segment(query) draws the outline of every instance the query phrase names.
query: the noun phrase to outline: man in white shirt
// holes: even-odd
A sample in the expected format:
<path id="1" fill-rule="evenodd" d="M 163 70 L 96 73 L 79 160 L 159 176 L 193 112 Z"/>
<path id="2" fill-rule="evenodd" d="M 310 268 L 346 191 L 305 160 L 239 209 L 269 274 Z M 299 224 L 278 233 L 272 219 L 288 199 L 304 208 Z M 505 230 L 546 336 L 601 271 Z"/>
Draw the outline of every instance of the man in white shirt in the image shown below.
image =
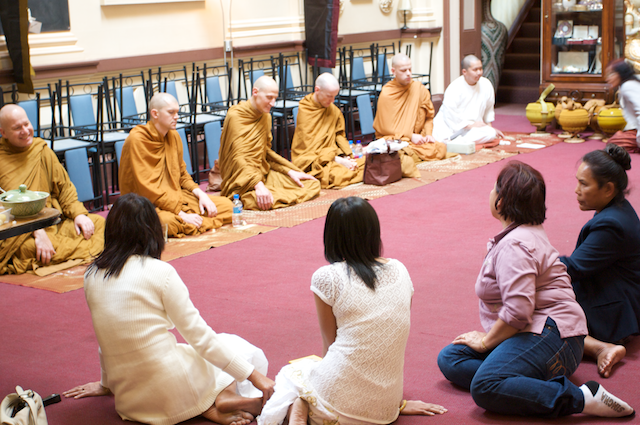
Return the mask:
<path id="1" fill-rule="evenodd" d="M 433 136 L 438 140 L 446 143 L 453 142 L 463 144 L 481 144 L 486 143 L 498 137 L 504 137 L 501 131 L 493 128 L 491 124 L 495 119 L 494 108 L 495 100 L 494 89 L 490 81 L 483 77 L 483 69 L 482 62 L 473 55 L 467 55 L 462 62 L 462 75 L 453 81 L 445 91 L 442 105 L 434 120 Z"/>

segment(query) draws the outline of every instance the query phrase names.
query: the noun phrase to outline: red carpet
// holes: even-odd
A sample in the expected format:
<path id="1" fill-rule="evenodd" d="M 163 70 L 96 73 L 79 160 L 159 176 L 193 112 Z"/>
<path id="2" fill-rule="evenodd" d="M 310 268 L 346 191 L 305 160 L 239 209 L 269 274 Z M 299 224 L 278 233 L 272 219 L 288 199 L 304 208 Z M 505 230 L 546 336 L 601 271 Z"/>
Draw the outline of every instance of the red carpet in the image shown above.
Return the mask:
<path id="1" fill-rule="evenodd" d="M 381 219 L 385 255 L 402 261 L 411 273 L 416 293 L 413 301 L 412 326 L 405 363 L 405 396 L 442 404 L 450 410 L 447 414 L 436 417 L 400 417 L 399 424 L 420 424 L 547 423 L 543 420 L 493 415 L 475 406 L 469 394 L 449 384 L 441 375 L 435 361 L 437 353 L 458 334 L 480 328 L 473 285 L 486 250 L 486 241 L 500 231 L 500 225 L 489 213 L 489 193 L 504 160 L 399 194 L 371 201 Z M 193 301 L 215 331 L 237 333 L 263 349 L 270 361 L 271 378 L 289 360 L 311 354 L 321 354 L 321 340 L 312 296 L 309 287 L 311 274 L 324 263 L 322 242 L 323 218 L 291 228 L 283 228 L 242 241 L 176 260 L 172 262 L 189 287 Z M 0 288 L 0 342 L 0 396 L 12 392 L 16 384 L 32 389 L 44 396 L 99 378 L 97 346 L 83 292 L 79 290 L 62 294 L 3 284 Z M 547 182 L 548 219 L 545 225 L 551 242 L 563 253 L 571 253 L 581 227 L 593 214 L 579 211 L 574 195 L 576 163 L 585 152 L 603 147 L 599 141 L 578 145 L 561 144 L 515 157 L 541 170 Z M 594 362 L 585 360 L 574 376 L 574 381 L 580 383 L 593 378 L 638 409 L 640 405 L 637 377 L 640 373 L 640 338 L 636 338 L 628 348 L 628 356 L 608 380 L 599 379 Z M 46 407 L 50 425 L 121 424 L 110 397 L 68 401 Z M 607 420 L 576 415 L 554 421 L 558 423 L 638 423 L 637 419 Z M 640 193 L 632 190 L 640 177 L 640 156 L 633 155 L 630 202 L 640 209 Z M 190 424 L 208 423 L 195 418 Z"/>

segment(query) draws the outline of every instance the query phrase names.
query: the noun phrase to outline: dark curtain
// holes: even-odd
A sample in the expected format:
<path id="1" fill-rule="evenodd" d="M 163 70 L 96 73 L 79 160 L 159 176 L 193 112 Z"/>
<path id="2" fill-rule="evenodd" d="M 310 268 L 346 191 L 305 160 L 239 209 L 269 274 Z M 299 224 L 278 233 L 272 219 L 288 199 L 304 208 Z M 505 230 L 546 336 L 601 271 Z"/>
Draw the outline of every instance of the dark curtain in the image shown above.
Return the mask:
<path id="1" fill-rule="evenodd" d="M 317 66 L 334 68 L 336 63 L 337 39 L 339 11 L 339 0 L 305 0 L 304 5 L 306 46 L 308 53 L 308 63 L 313 66 L 317 55 Z"/>
<path id="2" fill-rule="evenodd" d="M 8 50 L 13 66 L 13 74 L 19 91 L 25 93 L 33 93 L 33 85 L 31 77 L 31 69 L 29 53 L 28 36 L 28 0 L 0 0 L 0 17 L 4 31 Z"/>

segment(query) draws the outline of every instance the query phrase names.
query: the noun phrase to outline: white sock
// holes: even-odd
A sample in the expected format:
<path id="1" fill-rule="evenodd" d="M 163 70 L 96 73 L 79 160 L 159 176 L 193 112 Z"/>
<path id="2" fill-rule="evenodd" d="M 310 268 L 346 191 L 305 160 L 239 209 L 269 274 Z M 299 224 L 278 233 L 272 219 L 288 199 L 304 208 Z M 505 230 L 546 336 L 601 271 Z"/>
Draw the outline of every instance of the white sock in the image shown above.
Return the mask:
<path id="1" fill-rule="evenodd" d="M 603 417 L 622 417 L 631 415 L 635 412 L 628 404 L 609 392 L 601 385 L 594 381 L 589 381 L 579 387 L 583 392 L 585 401 L 584 406 L 583 413 L 589 415 Z"/>

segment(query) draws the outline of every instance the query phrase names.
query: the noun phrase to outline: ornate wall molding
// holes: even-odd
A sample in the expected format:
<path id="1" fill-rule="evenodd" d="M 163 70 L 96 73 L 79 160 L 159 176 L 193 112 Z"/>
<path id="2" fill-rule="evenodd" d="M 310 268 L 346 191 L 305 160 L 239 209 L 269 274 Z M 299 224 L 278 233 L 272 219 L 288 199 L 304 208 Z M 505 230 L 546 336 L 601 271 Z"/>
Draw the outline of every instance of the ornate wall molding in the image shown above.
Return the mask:
<path id="1" fill-rule="evenodd" d="M 186 2 L 199 1 L 201 2 L 206 0 L 100 0 L 100 6 L 118 6 L 123 5 L 146 4 L 167 3 L 176 2 Z"/>
<path id="2" fill-rule="evenodd" d="M 393 4 L 393 0 L 378 0 L 380 9 L 383 13 L 390 13 L 392 9 Z"/>
<path id="3" fill-rule="evenodd" d="M 230 31 L 234 39 L 239 38 L 243 38 L 284 34 L 299 34 L 304 33 L 304 16 L 298 16 L 294 17 L 289 17 L 270 19 L 256 19 L 232 21 L 230 27 Z"/>
<path id="4" fill-rule="evenodd" d="M 52 33 L 29 34 L 30 55 L 33 57 L 56 54 L 79 53 L 85 50 L 81 47 L 76 45 L 79 40 L 70 32 L 58 32 Z M 5 59 L 9 57 L 4 36 L 0 36 L 0 59 Z"/>

